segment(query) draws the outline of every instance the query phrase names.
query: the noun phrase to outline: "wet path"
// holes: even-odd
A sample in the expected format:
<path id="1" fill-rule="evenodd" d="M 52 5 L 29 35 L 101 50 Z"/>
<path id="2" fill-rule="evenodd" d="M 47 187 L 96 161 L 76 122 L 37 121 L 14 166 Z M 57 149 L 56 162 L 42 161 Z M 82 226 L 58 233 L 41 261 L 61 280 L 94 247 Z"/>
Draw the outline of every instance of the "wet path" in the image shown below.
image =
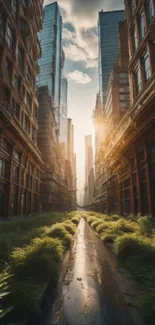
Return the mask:
<path id="1" fill-rule="evenodd" d="M 59 296 L 50 315 L 44 325 L 125 325 L 142 325 L 141 321 L 136 317 L 131 316 L 130 309 L 119 290 L 119 285 L 113 270 L 115 267 L 115 261 L 109 261 L 109 254 L 99 238 L 83 219 L 82 219 L 78 228 L 76 242 L 69 260 L 66 272 L 63 279 L 61 280 Z"/>

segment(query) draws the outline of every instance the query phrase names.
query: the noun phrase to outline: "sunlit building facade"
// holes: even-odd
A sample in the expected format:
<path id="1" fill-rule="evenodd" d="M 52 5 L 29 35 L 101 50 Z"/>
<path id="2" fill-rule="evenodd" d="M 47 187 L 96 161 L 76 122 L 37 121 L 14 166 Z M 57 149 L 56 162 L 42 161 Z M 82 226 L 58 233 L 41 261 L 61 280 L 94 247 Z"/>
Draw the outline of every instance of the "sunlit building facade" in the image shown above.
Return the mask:
<path id="1" fill-rule="evenodd" d="M 62 18 L 59 11 L 59 5 L 55 2 L 44 7 L 44 13 L 43 30 L 39 33 L 39 37 L 41 45 L 42 55 L 39 61 L 40 73 L 38 77 L 37 83 L 38 87 L 48 86 L 50 96 L 52 96 L 56 119 L 57 123 L 60 123 L 60 109 L 61 87 L 62 60 Z"/>
<path id="2" fill-rule="evenodd" d="M 118 11 L 104 12 L 103 10 L 99 12 L 99 21 L 98 25 L 99 35 L 99 79 L 100 93 L 101 99 L 104 103 L 105 96 L 106 98 L 107 87 L 110 74 L 118 58 L 120 53 L 119 42 L 119 23 L 125 19 L 125 11 L 123 10 Z"/>
<path id="3" fill-rule="evenodd" d="M 42 157 L 37 145 L 37 136 L 38 124 L 37 120 L 38 112 L 38 103 L 36 93 L 36 83 L 37 61 L 41 54 L 40 50 L 40 46 L 37 34 L 42 28 L 43 10 L 43 1 L 31 0 L 33 1 L 0 1 L 0 217 L 6 217 L 27 215 L 34 212 L 38 212 L 40 207 L 39 197 L 40 189 L 40 176 L 43 165 Z"/>
<path id="4" fill-rule="evenodd" d="M 154 0 L 137 1 L 125 0 L 128 31 L 129 53 L 129 76 L 130 98 L 131 102 L 130 107 L 116 128 L 111 131 L 111 138 L 107 145 L 100 152 L 101 156 L 100 163 L 102 169 L 101 176 L 100 188 L 96 188 L 95 209 L 101 211 L 107 211 L 107 213 L 118 213 L 122 215 L 136 214 L 140 213 L 143 215 L 155 216 L 155 108 L 155 64 L 154 60 L 155 54 L 155 4 Z M 107 193 L 106 197 L 103 193 Z"/>
<path id="5" fill-rule="evenodd" d="M 90 202 L 92 197 L 94 177 L 93 160 L 93 154 L 92 139 L 92 135 L 87 135 L 89 136 L 85 136 L 85 181 L 84 198 L 85 206 L 87 206 Z"/>

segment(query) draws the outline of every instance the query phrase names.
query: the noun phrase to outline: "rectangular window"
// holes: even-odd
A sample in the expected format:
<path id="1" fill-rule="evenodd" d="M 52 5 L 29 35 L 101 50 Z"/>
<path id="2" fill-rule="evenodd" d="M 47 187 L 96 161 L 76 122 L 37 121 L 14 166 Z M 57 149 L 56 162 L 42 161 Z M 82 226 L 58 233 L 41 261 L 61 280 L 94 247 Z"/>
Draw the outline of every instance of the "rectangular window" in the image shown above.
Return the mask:
<path id="1" fill-rule="evenodd" d="M 16 73 L 13 80 L 13 84 L 14 88 L 18 89 L 19 91 L 20 89 L 20 78 Z"/>
<path id="2" fill-rule="evenodd" d="M 131 0 L 131 11 L 132 17 L 135 13 L 136 7 L 135 0 Z"/>
<path id="3" fill-rule="evenodd" d="M 25 103 L 30 111 L 31 111 L 31 107 L 32 103 L 31 98 L 28 92 L 26 92 L 25 97 Z"/>
<path id="4" fill-rule="evenodd" d="M 24 186 L 24 170 L 21 170 L 20 184 L 22 186 Z"/>
<path id="5" fill-rule="evenodd" d="M 3 98 L 3 104 L 5 109 L 12 114 L 12 109 L 10 103 L 10 93 L 8 89 L 6 88 L 4 89 Z"/>
<path id="6" fill-rule="evenodd" d="M 146 6 L 147 12 L 147 19 L 149 24 L 151 24 L 153 18 L 155 13 L 154 9 L 153 0 L 147 0 Z"/>
<path id="7" fill-rule="evenodd" d="M 32 129 L 32 139 L 34 142 L 35 144 L 36 142 L 36 130 L 33 126 Z"/>
<path id="8" fill-rule="evenodd" d="M 5 68 L 5 74 L 6 78 L 10 83 L 12 79 L 12 65 L 9 59 L 7 58 L 6 57 Z"/>
<path id="9" fill-rule="evenodd" d="M 28 190 L 29 186 L 29 174 L 26 174 L 26 187 Z"/>
<path id="10" fill-rule="evenodd" d="M 17 215 L 18 209 L 18 187 L 16 186 L 15 185 L 13 189 L 13 193 L 12 208 L 12 213 L 15 217 Z"/>
<path id="11" fill-rule="evenodd" d="M 142 83 L 140 69 L 139 65 L 138 65 L 134 73 L 135 86 L 136 94 L 137 96 L 140 91 L 141 91 L 142 87 Z"/>
<path id="12" fill-rule="evenodd" d="M 32 84 L 32 82 L 31 71 L 29 66 L 27 63 L 26 70 L 26 76 L 28 83 Z"/>
<path id="13" fill-rule="evenodd" d="M 129 93 L 129 86 L 124 86 L 126 87 L 120 87 L 119 92 L 121 93 L 119 94 L 124 93 Z"/>
<path id="14" fill-rule="evenodd" d="M 11 0 L 11 5 L 12 13 L 15 17 L 17 10 L 17 0 Z"/>
<path id="15" fill-rule="evenodd" d="M 0 177 L 6 179 L 8 179 L 8 162 L 6 160 L 0 159 Z"/>
<path id="16" fill-rule="evenodd" d="M 21 48 L 19 48 L 18 55 L 18 60 L 20 68 L 23 73 L 24 70 L 24 50 Z"/>
<path id="17" fill-rule="evenodd" d="M 133 38 L 132 36 L 133 42 L 133 51 L 135 52 L 137 50 L 138 46 L 138 41 L 137 30 L 136 25 L 134 25 L 132 33 L 133 33 Z"/>
<path id="18" fill-rule="evenodd" d="M 18 184 L 19 180 L 19 167 L 15 165 L 13 167 L 12 181 L 17 184 Z"/>
<path id="19" fill-rule="evenodd" d="M 3 39 L 4 36 L 4 18 L 2 14 L 2 12 L 0 12 L 0 34 Z"/>
<path id="20" fill-rule="evenodd" d="M 13 156 L 13 157 L 16 161 L 20 163 L 21 159 L 21 154 L 18 150 L 14 149 Z"/>
<path id="21" fill-rule="evenodd" d="M 143 149 L 139 154 L 138 152 L 137 158 L 139 169 L 142 169 L 144 167 L 145 163 L 145 153 Z"/>
<path id="22" fill-rule="evenodd" d="M 149 143 L 149 157 L 150 163 L 154 163 L 155 161 L 155 139 L 153 140 Z"/>
<path id="23" fill-rule="evenodd" d="M 10 154 L 12 151 L 12 145 L 10 143 L 7 139 L 3 137 L 1 140 L 1 146 L 0 147 L 8 154 Z"/>
<path id="24" fill-rule="evenodd" d="M 130 107 L 130 102 L 128 101 L 121 101 L 120 104 L 120 108 L 121 108 L 123 109 L 121 110 L 126 109 Z"/>
<path id="25" fill-rule="evenodd" d="M 143 39 L 145 35 L 146 30 L 145 19 L 144 12 L 143 9 L 140 15 L 140 31 L 141 39 Z"/>
<path id="26" fill-rule="evenodd" d="M 23 126 L 25 130 L 29 135 L 30 131 L 30 122 L 27 115 L 25 113 L 24 118 L 24 122 Z"/>
<path id="27" fill-rule="evenodd" d="M 6 36 L 6 40 L 7 44 L 10 49 L 13 49 L 14 37 L 13 31 L 10 25 L 8 25 L 7 30 Z"/>
<path id="28" fill-rule="evenodd" d="M 129 94 L 120 94 L 119 98 L 120 96 L 120 100 L 129 100 L 130 98 L 129 99 Z"/>
<path id="29" fill-rule="evenodd" d="M 12 98 L 12 106 L 13 114 L 19 121 L 20 117 L 20 105 L 19 104 L 15 102 L 14 98 Z"/>
<path id="30" fill-rule="evenodd" d="M 3 217 L 4 215 L 5 208 L 6 194 L 6 184 L 4 184 L 0 183 L 0 203 L 1 201 L 0 208 L 0 216 Z"/>
<path id="31" fill-rule="evenodd" d="M 142 64 L 144 77 L 145 82 L 149 80 L 151 76 L 151 72 L 150 61 L 148 49 L 143 56 L 142 60 Z"/>

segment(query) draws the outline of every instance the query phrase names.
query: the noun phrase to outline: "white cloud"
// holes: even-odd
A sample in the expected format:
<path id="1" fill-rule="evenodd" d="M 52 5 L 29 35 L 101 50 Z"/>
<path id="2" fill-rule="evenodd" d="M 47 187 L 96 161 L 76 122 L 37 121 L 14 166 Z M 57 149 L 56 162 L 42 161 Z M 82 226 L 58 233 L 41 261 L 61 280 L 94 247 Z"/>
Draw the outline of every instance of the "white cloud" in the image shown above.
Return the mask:
<path id="1" fill-rule="evenodd" d="M 93 68 L 97 66 L 97 56 L 98 58 L 97 49 L 97 36 L 92 32 L 87 31 L 85 35 L 84 34 L 84 30 L 76 30 L 76 32 L 72 32 L 68 30 L 65 28 L 63 32 L 63 46 L 65 53 L 66 59 L 68 59 L 74 61 L 79 61 L 84 62 L 86 67 L 89 68 Z"/>
<path id="2" fill-rule="evenodd" d="M 86 84 L 91 82 L 92 80 L 87 74 L 80 72 L 82 71 L 76 70 L 75 71 L 68 73 L 67 77 L 72 80 L 76 82 L 78 84 Z"/>
<path id="3" fill-rule="evenodd" d="M 69 40 L 71 43 L 71 41 L 74 42 L 76 38 L 76 34 L 72 32 L 66 28 L 63 28 L 63 35 L 62 36 L 64 41 Z"/>

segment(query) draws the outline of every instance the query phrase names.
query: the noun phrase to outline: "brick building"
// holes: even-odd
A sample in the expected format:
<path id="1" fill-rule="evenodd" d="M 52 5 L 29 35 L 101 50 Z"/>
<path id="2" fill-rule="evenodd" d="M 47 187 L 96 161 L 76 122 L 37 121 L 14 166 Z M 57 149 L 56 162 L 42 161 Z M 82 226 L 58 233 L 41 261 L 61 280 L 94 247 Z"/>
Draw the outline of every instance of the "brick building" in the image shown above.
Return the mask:
<path id="1" fill-rule="evenodd" d="M 155 104 L 155 66 L 154 62 L 155 52 L 155 0 L 145 0 L 135 1 L 125 0 L 128 31 L 129 53 L 129 70 L 130 92 L 131 103 L 130 107 L 116 128 L 110 130 L 111 136 L 110 142 L 100 149 L 100 163 L 102 167 L 102 173 L 100 173 L 100 189 L 94 201 L 96 209 L 110 212 L 108 213 L 117 212 L 123 215 L 131 213 L 135 214 L 139 213 L 155 216 L 155 112 L 154 108 Z M 102 194 L 106 192 L 105 196 Z"/>
<path id="2" fill-rule="evenodd" d="M 35 88 L 37 68 L 37 61 L 40 55 L 40 46 L 37 35 L 42 26 L 43 10 L 43 1 L 10 1 L 6 1 L 0 0 L 0 216 L 5 216 L 20 215 L 38 211 L 39 207 L 40 174 L 43 164 L 42 158 L 37 146 L 37 131 L 38 127 L 37 118 L 38 105 Z"/>

